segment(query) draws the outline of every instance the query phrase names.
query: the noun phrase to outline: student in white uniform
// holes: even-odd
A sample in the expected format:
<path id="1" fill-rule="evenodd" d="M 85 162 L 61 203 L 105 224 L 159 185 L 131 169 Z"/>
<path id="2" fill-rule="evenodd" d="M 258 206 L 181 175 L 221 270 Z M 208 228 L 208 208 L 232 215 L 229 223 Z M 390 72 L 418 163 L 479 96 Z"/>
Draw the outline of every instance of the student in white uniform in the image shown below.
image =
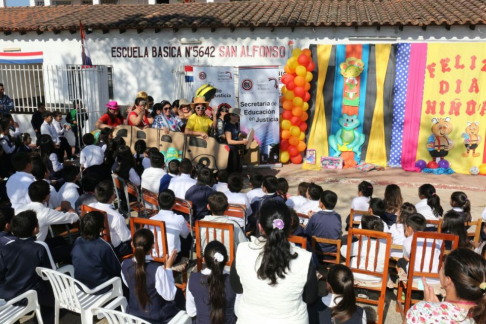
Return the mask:
<path id="1" fill-rule="evenodd" d="M 219 170 L 216 174 L 216 179 L 218 182 L 212 186 L 215 191 L 226 193 L 224 192 L 228 191 L 228 184 L 229 172 L 225 169 L 223 170 Z"/>
<path id="2" fill-rule="evenodd" d="M 180 169 L 181 173 L 179 177 L 172 178 L 169 185 L 169 189 L 172 190 L 177 198 L 185 199 L 185 196 L 188 189 L 196 184 L 198 181 L 190 177 L 193 169 L 192 162 L 188 159 L 183 159 L 180 164 Z"/>
<path id="3" fill-rule="evenodd" d="M 249 200 L 251 204 L 255 198 L 261 198 L 266 195 L 265 194 L 264 190 L 263 192 L 262 186 L 264 178 L 261 174 L 257 173 L 253 173 L 253 174 L 249 176 L 249 185 L 251 189 L 247 194 Z"/>
<path id="4" fill-rule="evenodd" d="M 157 193 L 159 192 L 160 182 L 162 178 L 167 173 L 163 170 L 165 166 L 163 154 L 157 151 L 150 154 L 151 167 L 144 169 L 141 179 L 141 186 L 146 189 L 152 192 Z"/>
<path id="5" fill-rule="evenodd" d="M 390 227 L 390 232 L 392 235 L 392 244 L 397 245 L 403 245 L 405 240 L 405 227 L 406 219 L 411 215 L 417 212 L 415 207 L 412 203 L 404 202 L 400 208 L 397 213 L 397 222 Z M 398 250 L 392 249 L 391 254 L 392 257 L 397 257 L 401 258 L 403 255 L 403 249 Z"/>
<path id="6" fill-rule="evenodd" d="M 369 208 L 369 203 L 373 193 L 373 185 L 366 181 L 362 181 L 358 186 L 358 197 L 353 198 L 351 205 L 351 209 L 359 211 L 367 211 Z M 354 214 L 354 221 L 360 221 L 363 215 L 358 214 Z M 346 231 L 349 227 L 349 215 L 346 219 Z"/>
<path id="7" fill-rule="evenodd" d="M 306 196 L 308 188 L 310 184 L 311 183 L 305 182 L 301 182 L 298 186 L 297 195 L 289 197 L 289 199 L 287 199 L 286 204 L 289 208 L 291 208 L 295 210 L 299 210 L 303 204 L 307 202 L 308 200 Z"/>
<path id="8" fill-rule="evenodd" d="M 443 208 L 441 207 L 440 198 L 436 193 L 436 190 L 434 186 L 430 184 L 425 184 L 419 187 L 418 194 L 421 201 L 415 205 L 418 213 L 424 216 L 426 220 L 439 220 L 443 213 Z M 431 224 L 427 224 L 426 231 L 436 231 L 437 226 Z"/>
<path id="9" fill-rule="evenodd" d="M 308 188 L 307 191 L 307 200 L 306 202 L 302 204 L 300 208 L 296 210 L 299 214 L 300 213 L 308 215 L 310 211 L 311 212 L 316 213 L 320 211 L 321 209 L 319 206 L 319 202 L 323 189 L 322 187 L 314 183 L 310 183 Z"/>
<path id="10" fill-rule="evenodd" d="M 246 216 L 248 217 L 252 214 L 252 210 L 249 199 L 245 193 L 241 193 L 243 186 L 244 182 L 243 177 L 240 173 L 232 173 L 228 179 L 228 191 L 225 192 L 229 204 L 237 204 L 242 205 L 246 207 Z M 238 219 L 240 226 L 244 227 L 247 225 L 243 222 L 243 219 Z"/>

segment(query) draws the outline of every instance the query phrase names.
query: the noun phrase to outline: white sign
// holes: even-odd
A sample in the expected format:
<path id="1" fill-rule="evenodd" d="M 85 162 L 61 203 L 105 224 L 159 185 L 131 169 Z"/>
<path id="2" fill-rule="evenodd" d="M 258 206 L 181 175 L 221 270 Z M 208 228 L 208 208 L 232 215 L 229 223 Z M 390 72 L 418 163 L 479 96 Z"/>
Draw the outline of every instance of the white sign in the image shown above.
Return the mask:
<path id="1" fill-rule="evenodd" d="M 239 67 L 239 105 L 242 111 L 241 122 L 241 130 L 247 133 L 250 129 L 254 129 L 254 138 L 258 143 L 260 147 L 261 159 L 261 163 L 271 162 L 274 161 L 278 162 L 279 128 L 279 71 L 278 66 L 250 66 L 250 67 Z"/>
<path id="2" fill-rule="evenodd" d="M 235 102 L 234 83 L 234 67 L 215 67 L 193 66 L 194 84 L 194 91 L 195 91 L 205 84 L 209 84 L 217 89 L 215 97 L 211 100 L 210 105 L 213 109 L 213 111 L 216 111 L 219 105 L 223 103 L 228 103 L 231 107 L 235 107 L 236 101 Z"/>

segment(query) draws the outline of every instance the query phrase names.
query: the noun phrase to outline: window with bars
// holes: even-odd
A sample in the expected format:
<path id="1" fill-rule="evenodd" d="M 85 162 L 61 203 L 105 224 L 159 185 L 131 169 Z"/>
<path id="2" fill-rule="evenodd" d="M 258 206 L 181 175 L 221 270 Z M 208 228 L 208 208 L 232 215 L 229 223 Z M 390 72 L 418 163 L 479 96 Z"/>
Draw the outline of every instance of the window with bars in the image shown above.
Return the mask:
<path id="1" fill-rule="evenodd" d="M 53 5 L 57 6 L 58 5 L 70 5 L 73 3 L 70 1 L 53 1 Z"/>
<path id="2" fill-rule="evenodd" d="M 82 92 L 83 94 L 82 87 L 81 72 L 82 66 L 78 65 L 67 65 L 67 77 L 69 96 L 69 100 L 71 101 L 75 99 L 82 99 Z M 114 94 L 113 71 L 113 66 L 107 66 L 108 91 L 110 100 L 114 98 Z"/>

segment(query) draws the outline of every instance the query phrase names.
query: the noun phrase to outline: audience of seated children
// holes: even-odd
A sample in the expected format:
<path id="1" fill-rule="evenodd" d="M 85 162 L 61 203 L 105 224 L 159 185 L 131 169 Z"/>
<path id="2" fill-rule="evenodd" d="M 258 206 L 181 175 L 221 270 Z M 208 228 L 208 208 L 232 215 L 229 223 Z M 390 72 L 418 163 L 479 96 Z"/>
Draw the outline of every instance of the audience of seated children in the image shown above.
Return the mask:
<path id="1" fill-rule="evenodd" d="M 464 222 L 468 222 L 472 221 L 471 208 L 471 203 L 467 196 L 464 192 L 456 191 L 451 194 L 450 204 L 452 208 L 453 207 L 451 211 L 454 211 L 462 216 Z"/>
<path id="2" fill-rule="evenodd" d="M 256 197 L 251 201 L 251 205 L 253 213 L 248 219 L 248 224 L 246 230 L 256 227 L 256 222 L 260 208 L 263 203 L 268 200 L 278 200 L 284 202 L 284 200 L 276 193 L 278 186 L 278 179 L 274 176 L 266 176 L 263 178 L 262 189 L 264 195 L 260 197 Z"/>
<path id="3" fill-rule="evenodd" d="M 160 180 L 159 193 L 167 189 L 169 189 L 169 185 L 172 179 L 172 178 L 180 176 L 179 175 L 180 161 L 176 159 L 175 159 L 173 160 L 172 160 L 168 163 L 167 172 Z"/>
<path id="4" fill-rule="evenodd" d="M 251 204 L 255 198 L 260 198 L 264 196 L 265 194 L 263 191 L 262 186 L 264 177 L 260 174 L 256 172 L 253 172 L 249 177 L 249 185 L 251 189 L 251 190 L 247 192 L 247 196 L 250 202 Z"/>
<path id="5" fill-rule="evenodd" d="M 467 235 L 467 231 L 466 227 L 464 223 L 464 216 L 455 211 L 451 210 L 451 211 L 445 213 L 441 225 L 441 233 L 457 235 L 459 239 L 458 248 L 467 248 L 471 249 L 472 247 Z M 452 241 L 445 241 L 445 250 L 451 250 L 452 246 Z"/>
<path id="6" fill-rule="evenodd" d="M 64 169 L 64 180 L 65 182 L 59 190 L 58 193 L 58 197 L 60 201 L 68 201 L 73 208 L 76 204 L 76 202 L 80 196 L 79 187 L 76 183 L 79 179 L 79 168 L 74 165 L 66 165 Z"/>
<path id="7" fill-rule="evenodd" d="M 56 131 L 60 141 L 60 147 L 58 151 L 59 160 L 63 161 L 64 159 L 64 155 L 66 154 L 68 160 L 72 160 L 72 149 L 67 140 L 65 136 L 65 132 L 70 129 L 70 127 L 67 123 L 63 126 L 61 122 L 62 120 L 62 113 L 58 111 L 57 111 L 53 113 L 53 119 L 52 124 L 54 127 Z"/>
<path id="8" fill-rule="evenodd" d="M 277 194 L 282 197 L 282 198 L 286 202 L 289 196 L 288 194 L 289 186 L 288 181 L 284 178 L 280 178 L 276 179 L 278 180 Z"/>
<path id="9" fill-rule="evenodd" d="M 113 182 L 108 180 L 104 180 L 95 187 L 95 196 L 98 202 L 89 204 L 89 207 L 95 208 L 106 212 L 107 214 L 111 239 L 111 242 L 118 257 L 121 257 L 133 253 L 130 245 L 131 233 L 126 224 L 123 216 L 113 208 L 112 204 L 115 199 L 115 195 Z"/>
<path id="10" fill-rule="evenodd" d="M 137 231 L 134 235 L 132 245 L 135 251 L 134 257 L 124 260 L 122 264 L 122 280 L 129 290 L 127 313 L 133 315 L 151 323 L 166 323 L 178 313 L 179 311 L 175 301 L 177 289 L 175 285 L 174 277 L 171 269 L 177 254 L 176 250 L 172 252 L 163 266 L 153 262 L 151 254 L 154 246 L 154 235 L 150 230 L 142 228 Z"/>
<path id="11" fill-rule="evenodd" d="M 208 208 L 211 213 L 211 215 L 206 216 L 203 220 L 205 221 L 219 223 L 232 224 L 234 228 L 233 235 L 234 247 L 235 252 L 239 243 L 247 241 L 245 234 L 244 228 L 241 224 L 240 219 L 232 217 L 225 216 L 224 213 L 228 208 L 228 200 L 225 194 L 220 192 L 215 192 L 209 197 L 208 202 Z M 200 232 L 201 241 L 201 245 L 203 248 L 207 244 L 205 231 L 204 230 Z M 224 238 L 226 248 L 229 250 L 229 237 L 226 232 Z M 219 233 L 217 237 L 220 237 Z"/>
<path id="12" fill-rule="evenodd" d="M 373 188 L 372 184 L 366 181 L 362 181 L 358 186 L 358 197 L 353 198 L 351 205 L 351 209 L 358 211 L 369 211 L 369 203 L 373 193 Z M 354 221 L 360 221 L 363 215 L 359 214 L 354 214 Z M 349 227 L 349 215 L 346 219 L 346 231 Z"/>
<path id="13" fill-rule="evenodd" d="M 228 191 L 224 192 L 228 200 L 228 204 L 235 204 L 242 205 L 246 207 L 246 216 L 248 217 L 252 214 L 252 210 L 250 202 L 246 194 L 241 192 L 243 188 L 244 184 L 244 180 L 243 176 L 239 173 L 234 172 L 230 175 L 228 179 Z M 239 219 L 240 226 L 245 226 L 243 219 Z"/>
<path id="14" fill-rule="evenodd" d="M 366 313 L 363 308 L 356 305 L 356 298 L 354 286 L 354 275 L 350 268 L 342 264 L 337 264 L 330 269 L 327 275 L 327 287 L 329 294 L 321 299 L 326 307 L 323 311 L 319 312 L 319 323 L 367 323 Z"/>
<path id="15" fill-rule="evenodd" d="M 41 138 L 43 134 L 44 135 L 49 135 L 54 143 L 57 145 L 60 145 L 60 138 L 59 140 L 58 134 L 53 124 L 52 125 L 53 119 L 53 113 L 49 111 L 44 111 L 42 114 L 44 121 L 40 128 Z"/>
<path id="16" fill-rule="evenodd" d="M 114 172 L 120 177 L 130 182 L 137 187 L 139 187 L 141 183 L 140 177 L 135 168 L 136 164 L 133 155 L 132 155 L 130 147 L 124 145 L 119 147 L 117 153 L 117 158 L 116 167 Z"/>
<path id="17" fill-rule="evenodd" d="M 81 212 L 81 205 L 88 205 L 92 203 L 96 203 L 97 201 L 94 192 L 97 184 L 100 182 L 98 178 L 95 174 L 88 174 L 84 175 L 80 182 L 81 182 L 82 192 L 83 192 L 76 201 L 74 208 L 79 215 Z"/>
<path id="18" fill-rule="evenodd" d="M 44 281 L 36 272 L 37 267 L 51 268 L 51 264 L 48 252 L 44 246 L 35 242 L 35 237 L 39 228 L 36 213 L 31 210 L 27 210 L 13 217 L 11 225 L 12 232 L 18 239 L 6 245 L 0 252 L 0 282 L 4 283 L 3 288 L 0 292 L 0 298 L 8 301 L 30 290 L 36 290 L 41 313 L 44 324 L 54 324 L 54 296 L 49 281 Z"/>
<path id="19" fill-rule="evenodd" d="M 342 231 L 342 227 L 341 216 L 337 213 L 334 210 L 338 200 L 337 194 L 330 190 L 326 190 L 322 192 L 319 203 L 321 211 L 313 214 L 306 226 L 304 231 L 310 241 L 314 235 L 319 238 L 334 239 L 341 239 Z M 321 252 L 336 252 L 336 245 L 332 245 L 320 243 L 316 247 L 316 249 Z"/>
<path id="20" fill-rule="evenodd" d="M 191 177 L 191 174 L 193 169 L 192 162 L 186 158 L 181 161 L 179 169 L 180 169 L 180 175 L 177 177 L 173 177 L 170 182 L 168 189 L 172 190 L 177 198 L 185 199 L 187 190 L 195 185 L 197 181 Z"/>
<path id="21" fill-rule="evenodd" d="M 386 207 L 385 203 L 382 199 L 378 198 L 373 198 L 371 199 L 370 199 L 368 212 L 370 213 L 370 216 L 374 216 L 380 218 L 380 220 L 382 220 L 384 227 L 384 228 L 383 232 L 388 233 L 389 233 L 389 228 L 386 222 L 383 220 Z M 361 228 L 361 225 L 358 227 Z"/>
<path id="22" fill-rule="evenodd" d="M 49 172 L 47 168 L 38 155 L 34 155 L 32 158 L 32 165 L 33 165 L 31 173 L 35 178 L 38 181 L 42 180 L 48 183 L 50 188 L 50 195 L 49 202 L 48 206 L 53 209 L 59 207 L 61 202 L 59 199 L 58 192 L 52 184 L 54 181 L 49 180 Z"/>
<path id="23" fill-rule="evenodd" d="M 121 271 L 121 264 L 111 245 L 102 239 L 100 235 L 104 228 L 104 217 L 101 212 L 93 211 L 85 215 L 82 219 L 80 228 L 81 230 L 81 236 L 75 240 L 71 253 L 72 261 L 74 268 L 74 278 L 85 284 L 88 288 L 92 289 L 102 284 L 115 277 L 120 277 Z M 106 287 L 108 288 L 99 292 L 100 294 L 110 289 L 112 287 Z"/>
<path id="24" fill-rule="evenodd" d="M 319 207 L 320 203 L 319 199 L 320 200 L 323 189 L 322 187 L 314 183 L 310 183 L 307 192 L 306 197 L 307 195 L 307 200 L 306 202 L 302 204 L 300 208 L 296 210 L 299 214 L 300 213 L 307 215 L 317 212 L 318 212 L 322 209 Z"/>
<path id="25" fill-rule="evenodd" d="M 401 190 L 399 186 L 395 184 L 391 184 L 386 186 L 384 196 L 384 200 L 386 207 L 385 212 L 384 210 L 383 216 L 380 216 L 385 223 L 390 227 L 397 222 L 397 214 L 399 210 L 403 203 L 403 198 L 401 192 Z"/>
<path id="26" fill-rule="evenodd" d="M 212 173 L 209 169 L 205 168 L 201 168 L 198 173 L 197 179 L 197 183 L 193 186 L 187 190 L 186 194 L 184 199 L 188 200 L 192 202 L 193 214 L 193 224 L 195 220 L 203 219 L 209 212 L 207 208 L 208 202 L 208 198 L 215 192 L 211 186 L 213 182 Z"/>
<path id="27" fill-rule="evenodd" d="M 359 269 L 379 272 L 383 272 L 384 268 L 385 258 L 390 258 L 386 253 L 386 241 L 382 240 L 379 240 L 378 255 L 376 255 L 376 249 L 377 239 L 372 239 L 370 243 L 368 237 L 362 238 L 361 247 L 361 251 L 359 251 L 359 241 L 353 242 L 351 248 L 351 269 L 358 268 L 358 255 L 360 256 Z M 363 216 L 361 220 L 362 229 L 380 232 L 383 232 L 384 228 L 384 223 L 380 218 L 373 216 Z M 371 275 L 355 273 L 355 278 L 361 280 L 375 282 L 382 279 Z M 341 253 L 345 258 L 347 255 L 347 245 L 342 245 L 341 249 Z M 376 270 L 375 267 L 375 258 L 376 260 Z M 367 247 L 369 243 L 371 247 Z M 365 267 L 367 263 L 368 267 Z"/>
<path id="28" fill-rule="evenodd" d="M 286 202 L 287 206 L 295 210 L 299 210 L 303 204 L 307 202 L 307 191 L 310 184 L 310 183 L 306 182 L 302 182 L 298 184 L 297 195 L 289 197 Z"/>
<path id="29" fill-rule="evenodd" d="M 186 291 L 186 311 L 190 317 L 196 318 L 194 323 L 207 324 L 217 324 L 221 323 L 232 324 L 236 323 L 237 318 L 235 314 L 235 308 L 236 294 L 231 288 L 229 278 L 229 274 L 224 268 L 229 258 L 227 250 L 223 244 L 217 241 L 213 241 L 208 244 L 204 250 L 204 257 L 203 262 L 207 267 L 200 272 L 192 273 Z"/>
<path id="30" fill-rule="evenodd" d="M 56 153 L 56 148 L 55 144 L 50 136 L 44 134 L 39 137 L 39 145 L 41 157 L 43 162 L 49 170 L 51 180 L 59 180 L 63 178 L 63 165 L 58 158 L 58 156 Z"/>
<path id="31" fill-rule="evenodd" d="M 436 192 L 435 187 L 430 184 L 424 184 L 419 187 L 418 194 L 421 201 L 415 205 L 418 213 L 425 217 L 426 220 L 433 220 L 437 221 L 441 217 L 443 213 L 443 209 L 440 204 L 440 199 Z M 426 231 L 437 231 L 437 226 L 432 224 L 426 224 Z"/>
<path id="32" fill-rule="evenodd" d="M 165 224 L 167 241 L 169 252 L 175 250 L 177 254 L 177 258 L 175 259 L 175 263 L 179 263 L 183 257 L 188 258 L 192 244 L 192 237 L 186 222 L 183 216 L 174 213 L 172 210 L 175 204 L 175 195 L 171 190 L 167 189 L 160 193 L 158 197 L 160 212 L 149 219 L 163 222 L 164 220 Z M 161 242 L 163 242 L 159 232 L 158 234 L 159 250 L 160 254 L 159 257 L 163 257 L 163 252 Z"/>
<path id="33" fill-rule="evenodd" d="M 417 212 L 415 207 L 412 203 L 404 202 L 401 206 L 397 213 L 397 222 L 390 227 L 390 232 L 392 235 L 392 244 L 397 245 L 403 245 L 405 240 L 405 225 L 407 217 Z M 403 257 L 403 249 L 397 250 L 392 248 L 391 256 L 394 257 L 399 257 L 399 258 Z"/>
<path id="34" fill-rule="evenodd" d="M 10 176 L 6 184 L 6 189 L 12 208 L 16 209 L 25 205 L 31 202 L 28 193 L 28 189 L 31 183 L 33 183 L 36 179 L 31 173 L 33 168 L 31 156 L 27 153 L 18 152 L 12 156 L 12 163 L 16 172 Z"/>
<path id="35" fill-rule="evenodd" d="M 83 135 L 82 140 L 85 146 L 82 150 L 80 154 L 80 162 L 81 168 L 86 169 L 92 166 L 97 165 L 101 165 L 104 160 L 104 151 L 99 146 L 95 145 L 95 139 L 92 133 L 87 133 Z"/>
<path id="36" fill-rule="evenodd" d="M 11 162 L 12 157 L 16 150 L 15 140 L 10 136 L 9 131 L 9 120 L 0 120 L 0 145 L 3 151 L 2 159 L 1 157 L 0 162 L 0 168 L 5 169 L 5 174 L 9 174 L 12 170 L 13 163 Z"/>
<path id="37" fill-rule="evenodd" d="M 12 208 L 6 207 L 2 207 L 4 208 L 0 208 L 0 252 L 6 244 L 17 239 L 17 237 L 11 233 L 11 222 L 14 216 L 14 211 Z M 1 283 L 0 281 L 0 291 L 2 288 Z"/>
<path id="38" fill-rule="evenodd" d="M 32 141 L 30 134 L 28 133 L 22 133 L 17 137 L 16 142 L 17 152 L 21 152 L 30 153 L 32 152 L 32 147 L 31 149 L 32 143 L 31 145 Z"/>
<path id="39" fill-rule="evenodd" d="M 141 179 L 141 187 L 146 189 L 152 192 L 157 193 L 159 192 L 159 188 L 162 177 L 166 175 L 164 168 L 165 167 L 164 158 L 163 154 L 157 151 L 158 152 L 151 152 L 150 157 L 151 167 L 145 169 L 142 174 Z"/>
<path id="40" fill-rule="evenodd" d="M 217 183 L 213 185 L 213 190 L 224 193 L 229 190 L 228 189 L 228 184 L 229 172 L 225 169 L 221 170 L 219 170 L 216 174 L 215 178 L 217 182 Z"/>

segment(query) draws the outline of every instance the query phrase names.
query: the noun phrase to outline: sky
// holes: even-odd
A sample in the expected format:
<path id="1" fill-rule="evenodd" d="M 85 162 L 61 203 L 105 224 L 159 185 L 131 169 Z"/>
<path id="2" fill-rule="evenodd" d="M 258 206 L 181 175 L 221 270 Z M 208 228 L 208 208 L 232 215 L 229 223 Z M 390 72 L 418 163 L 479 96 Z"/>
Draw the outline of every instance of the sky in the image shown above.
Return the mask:
<path id="1" fill-rule="evenodd" d="M 7 7 L 20 6 L 28 6 L 29 4 L 29 0 L 7 0 L 6 3 Z"/>

